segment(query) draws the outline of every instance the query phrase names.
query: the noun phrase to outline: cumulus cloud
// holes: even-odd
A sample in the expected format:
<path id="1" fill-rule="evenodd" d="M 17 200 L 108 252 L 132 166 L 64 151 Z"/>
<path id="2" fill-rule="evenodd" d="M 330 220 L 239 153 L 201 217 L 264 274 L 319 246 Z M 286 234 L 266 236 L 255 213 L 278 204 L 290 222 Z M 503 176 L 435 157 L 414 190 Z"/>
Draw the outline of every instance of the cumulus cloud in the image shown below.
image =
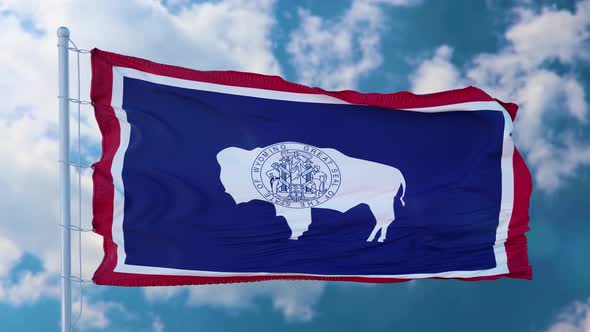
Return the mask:
<path id="1" fill-rule="evenodd" d="M 430 92 L 472 84 L 482 88 L 495 97 L 518 103 L 521 109 L 515 125 L 515 139 L 519 148 L 527 153 L 527 162 L 534 168 L 535 185 L 548 192 L 555 191 L 564 179 L 571 177 L 580 166 L 590 164 L 590 147 L 578 136 L 574 129 L 587 125 L 588 103 L 583 85 L 576 75 L 575 67 L 578 62 L 589 63 L 590 45 L 588 38 L 590 31 L 590 1 L 583 1 L 578 3 L 574 11 L 545 8 L 538 12 L 522 8 L 516 9 L 517 19 L 503 35 L 507 45 L 495 53 L 485 53 L 475 56 L 469 65 L 459 68 L 452 64 L 452 48 L 446 44 L 438 48 L 432 58 L 424 60 L 411 77 L 413 89 L 419 92 Z M 557 119 L 571 123 L 570 128 L 561 131 L 552 129 L 547 125 Z M 565 73 L 555 68 L 556 63 L 565 68 Z"/>
<path id="2" fill-rule="evenodd" d="M 272 281 L 263 283 L 230 284 L 220 285 L 207 285 L 196 287 L 184 287 L 188 293 L 187 305 L 198 306 L 205 306 L 238 310 L 246 310 L 252 308 L 255 304 L 257 299 L 264 297 L 271 297 L 273 309 L 281 313 L 289 321 L 309 321 L 315 316 L 315 305 L 324 291 L 325 283 L 310 281 Z M 167 300 L 181 293 L 181 288 L 159 287 L 145 289 L 147 299 L 154 302 Z"/>
<path id="3" fill-rule="evenodd" d="M 182 293 L 191 287 L 149 287 L 144 290 L 144 295 L 147 300 L 152 302 L 159 301 L 165 301 L 170 299 Z"/>
<path id="4" fill-rule="evenodd" d="M 522 8 L 517 10 L 520 21 L 506 32 L 505 36 L 511 43 L 515 53 L 527 55 L 529 63 L 542 63 L 548 58 L 553 58 L 568 63 L 580 59 L 590 59 L 590 50 L 587 40 L 590 35 L 588 30 L 590 7 L 587 1 L 579 1 L 575 12 L 564 10 L 556 10 L 552 8 L 543 8 L 540 13 L 536 13 L 530 9 Z"/>
<path id="5" fill-rule="evenodd" d="M 586 302 L 578 301 L 574 303 L 561 313 L 556 320 L 547 330 L 547 332 L 590 332 L 590 298 Z"/>
<path id="6" fill-rule="evenodd" d="M 163 332 L 165 327 L 163 322 L 158 315 L 153 321 L 152 324 L 152 331 L 155 332 Z"/>
<path id="7" fill-rule="evenodd" d="M 453 49 L 447 45 L 443 45 L 436 50 L 432 58 L 428 59 L 421 63 L 411 78 L 412 90 L 415 93 L 424 93 L 448 90 L 458 88 L 464 85 L 460 76 L 459 70 L 452 64 L 451 59 L 453 53 Z"/>
<path id="8" fill-rule="evenodd" d="M 15 264 L 21 259 L 22 253 L 18 246 L 11 240 L 6 238 L 0 237 L 0 253 L 2 253 L 0 256 L 0 278 L 5 277 L 10 271 Z"/>
<path id="9" fill-rule="evenodd" d="M 304 9 L 299 9 L 300 24 L 298 29 L 291 33 L 287 50 L 297 71 L 298 80 L 305 84 L 316 85 L 329 89 L 353 89 L 357 86 L 359 79 L 365 77 L 373 70 L 379 67 L 383 61 L 380 50 L 381 35 L 384 31 L 385 19 L 382 10 L 382 5 L 394 5 L 398 6 L 414 4 L 418 1 L 390 0 L 354 0 L 343 16 L 333 20 L 327 20 L 315 15 Z"/>
<path id="10" fill-rule="evenodd" d="M 45 272 L 34 274 L 29 271 L 26 271 L 21 273 L 16 282 L 12 282 L 8 279 L 0 279 L 0 303 L 6 303 L 17 306 L 25 304 L 33 303 L 43 297 L 48 297 L 55 298 L 59 296 L 60 292 L 59 284 L 60 278 L 51 273 Z"/>
<path id="11" fill-rule="evenodd" d="M 78 321 L 76 321 L 76 312 L 74 312 L 72 323 L 76 323 L 76 327 L 82 330 L 87 330 L 91 329 L 100 330 L 104 330 L 112 324 L 108 314 L 117 313 L 121 314 L 129 319 L 134 317 L 124 307 L 124 306 L 118 303 L 109 301 L 97 301 L 92 303 L 88 302 L 84 299 L 82 302 L 83 308 L 83 313 Z M 79 308 L 81 302 L 77 301 L 72 304 L 74 309 Z"/>

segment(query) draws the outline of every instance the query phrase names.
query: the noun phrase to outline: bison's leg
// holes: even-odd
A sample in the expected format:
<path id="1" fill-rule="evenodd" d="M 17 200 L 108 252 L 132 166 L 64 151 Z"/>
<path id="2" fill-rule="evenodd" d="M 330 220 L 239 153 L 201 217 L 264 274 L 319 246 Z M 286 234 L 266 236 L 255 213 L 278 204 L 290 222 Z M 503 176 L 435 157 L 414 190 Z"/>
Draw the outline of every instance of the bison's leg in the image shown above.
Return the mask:
<path id="1" fill-rule="evenodd" d="M 369 205 L 372 212 L 376 219 L 376 224 L 368 239 L 367 240 L 368 242 L 373 241 L 378 231 L 381 230 L 380 237 L 378 238 L 378 242 L 383 242 L 386 238 L 388 226 L 394 221 L 395 217 L 393 206 L 393 199 L 389 200 L 381 200 L 373 203 Z"/>
<path id="2" fill-rule="evenodd" d="M 292 233 L 290 239 L 293 240 L 297 240 L 303 233 L 307 231 L 311 223 L 311 209 L 309 208 L 296 209 L 283 207 L 277 211 L 277 215 L 283 216 L 286 220 L 289 227 Z"/>
<path id="3" fill-rule="evenodd" d="M 380 228 L 377 224 L 376 224 L 367 240 L 367 242 L 369 242 L 373 241 L 376 235 Z"/>
<path id="4" fill-rule="evenodd" d="M 392 220 L 386 224 L 381 226 L 381 234 L 378 240 L 378 242 L 384 242 L 385 238 L 386 239 L 387 232 L 389 225 L 394 221 Z"/>

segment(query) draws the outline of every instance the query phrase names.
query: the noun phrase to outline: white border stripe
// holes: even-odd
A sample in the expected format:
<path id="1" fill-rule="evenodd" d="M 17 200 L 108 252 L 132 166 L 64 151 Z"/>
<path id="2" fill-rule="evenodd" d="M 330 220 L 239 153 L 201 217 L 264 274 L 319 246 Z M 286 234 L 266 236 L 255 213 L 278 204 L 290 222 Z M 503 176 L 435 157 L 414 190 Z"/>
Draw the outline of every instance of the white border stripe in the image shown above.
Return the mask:
<path id="1" fill-rule="evenodd" d="M 513 157 L 514 147 L 511 136 L 512 130 L 512 121 L 506 110 L 498 103 L 494 101 L 484 102 L 471 102 L 424 108 L 410 108 L 405 110 L 420 112 L 469 111 L 503 111 L 505 122 L 503 148 L 501 164 L 502 179 L 501 206 L 494 250 L 496 265 L 493 269 L 470 271 L 451 271 L 439 273 L 406 274 L 394 275 L 330 275 L 295 273 L 280 273 L 262 272 L 254 273 L 187 270 L 125 264 L 126 254 L 124 248 L 123 222 L 124 216 L 124 188 L 122 178 L 122 173 L 125 153 L 128 147 L 130 135 L 130 126 L 127 120 L 126 113 L 122 106 L 124 77 L 134 78 L 158 84 L 190 89 L 277 100 L 313 103 L 338 104 L 350 104 L 342 100 L 326 95 L 297 93 L 230 86 L 186 80 L 151 74 L 132 69 L 119 67 L 113 67 L 112 105 L 121 128 L 120 146 L 116 152 L 111 169 L 115 188 L 112 235 L 117 247 L 117 262 L 114 271 L 119 272 L 139 274 L 182 276 L 199 276 L 220 277 L 243 276 L 286 276 L 337 277 L 395 278 L 402 279 L 416 279 L 436 277 L 445 278 L 466 278 L 499 275 L 508 273 L 507 256 L 504 244 L 506 240 L 514 201 Z"/>
<path id="2" fill-rule="evenodd" d="M 288 92 L 253 88 L 233 86 L 187 80 L 157 75 L 123 67 L 113 67 L 114 71 L 118 71 L 122 76 L 146 81 L 159 84 L 178 87 L 188 89 L 260 98 L 278 100 L 297 102 L 335 104 L 351 104 L 343 100 L 330 96 L 322 94 L 312 94 Z M 399 110 L 410 110 L 418 112 L 425 112 L 429 113 L 433 112 L 456 111 L 477 111 L 482 110 L 501 111 L 505 111 L 503 107 L 498 103 L 494 101 L 482 101 L 478 102 L 470 102 L 422 108 L 405 108 Z"/>
<path id="3" fill-rule="evenodd" d="M 453 104 L 438 106 L 422 108 L 405 108 L 400 110 L 410 110 L 416 112 L 435 113 L 449 111 L 483 111 L 481 110 L 490 111 L 501 111 L 506 112 L 504 108 L 496 101 L 482 101 L 478 102 L 469 102 Z"/>
<path id="4" fill-rule="evenodd" d="M 260 98 L 300 102 L 338 104 L 350 104 L 345 101 L 330 96 L 317 94 L 308 94 L 287 92 L 261 89 L 223 85 L 211 83 L 187 80 L 151 74 L 133 69 L 121 67 L 113 67 L 114 71 L 118 71 L 123 76 L 146 81 L 154 83 L 188 89 L 205 91 Z"/>
<path id="5" fill-rule="evenodd" d="M 126 113 L 122 108 L 123 98 L 123 77 L 113 69 L 113 91 L 111 103 L 120 126 L 120 144 L 114 156 L 111 171 L 113 179 L 114 191 L 113 220 L 112 237 L 117 246 L 117 263 L 114 271 L 121 271 L 117 269 L 124 263 L 126 256 L 124 248 L 123 219 L 124 219 L 125 193 L 122 175 L 124 161 L 124 157 L 128 147 L 130 136 L 130 125 L 127 120 Z"/>

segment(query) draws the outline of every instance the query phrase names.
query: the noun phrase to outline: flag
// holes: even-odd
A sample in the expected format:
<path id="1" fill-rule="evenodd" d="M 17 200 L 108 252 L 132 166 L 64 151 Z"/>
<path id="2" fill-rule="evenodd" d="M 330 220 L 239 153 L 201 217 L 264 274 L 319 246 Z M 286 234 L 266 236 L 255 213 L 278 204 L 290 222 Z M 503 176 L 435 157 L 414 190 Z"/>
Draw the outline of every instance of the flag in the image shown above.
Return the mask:
<path id="1" fill-rule="evenodd" d="M 522 158 L 513 145 L 512 132 L 517 105 L 497 100 L 475 87 L 424 95 L 403 92 L 381 94 L 350 91 L 329 91 L 288 82 L 279 77 L 232 71 L 198 71 L 93 49 L 91 97 L 102 136 L 102 157 L 93 166 L 93 228 L 104 238 L 104 259 L 92 278 L 97 285 L 146 286 L 243 282 L 279 279 L 306 279 L 384 283 L 429 278 L 476 280 L 504 277 L 532 279 L 525 234 L 528 229 L 531 176 Z"/>

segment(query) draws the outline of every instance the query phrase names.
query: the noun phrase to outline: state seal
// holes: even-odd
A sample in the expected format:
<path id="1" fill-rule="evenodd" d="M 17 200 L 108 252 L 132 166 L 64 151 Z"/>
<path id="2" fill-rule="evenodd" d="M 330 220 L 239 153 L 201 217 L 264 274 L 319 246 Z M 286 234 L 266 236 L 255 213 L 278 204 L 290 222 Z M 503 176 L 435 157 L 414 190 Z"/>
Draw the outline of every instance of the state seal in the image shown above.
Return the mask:
<path id="1" fill-rule="evenodd" d="M 324 151 L 316 147 L 306 144 L 294 142 L 281 142 L 266 147 L 258 154 L 253 162 L 251 173 L 252 183 L 264 199 L 275 204 L 291 208 L 307 208 L 320 205 L 336 195 L 341 183 L 341 173 L 335 161 Z"/>

